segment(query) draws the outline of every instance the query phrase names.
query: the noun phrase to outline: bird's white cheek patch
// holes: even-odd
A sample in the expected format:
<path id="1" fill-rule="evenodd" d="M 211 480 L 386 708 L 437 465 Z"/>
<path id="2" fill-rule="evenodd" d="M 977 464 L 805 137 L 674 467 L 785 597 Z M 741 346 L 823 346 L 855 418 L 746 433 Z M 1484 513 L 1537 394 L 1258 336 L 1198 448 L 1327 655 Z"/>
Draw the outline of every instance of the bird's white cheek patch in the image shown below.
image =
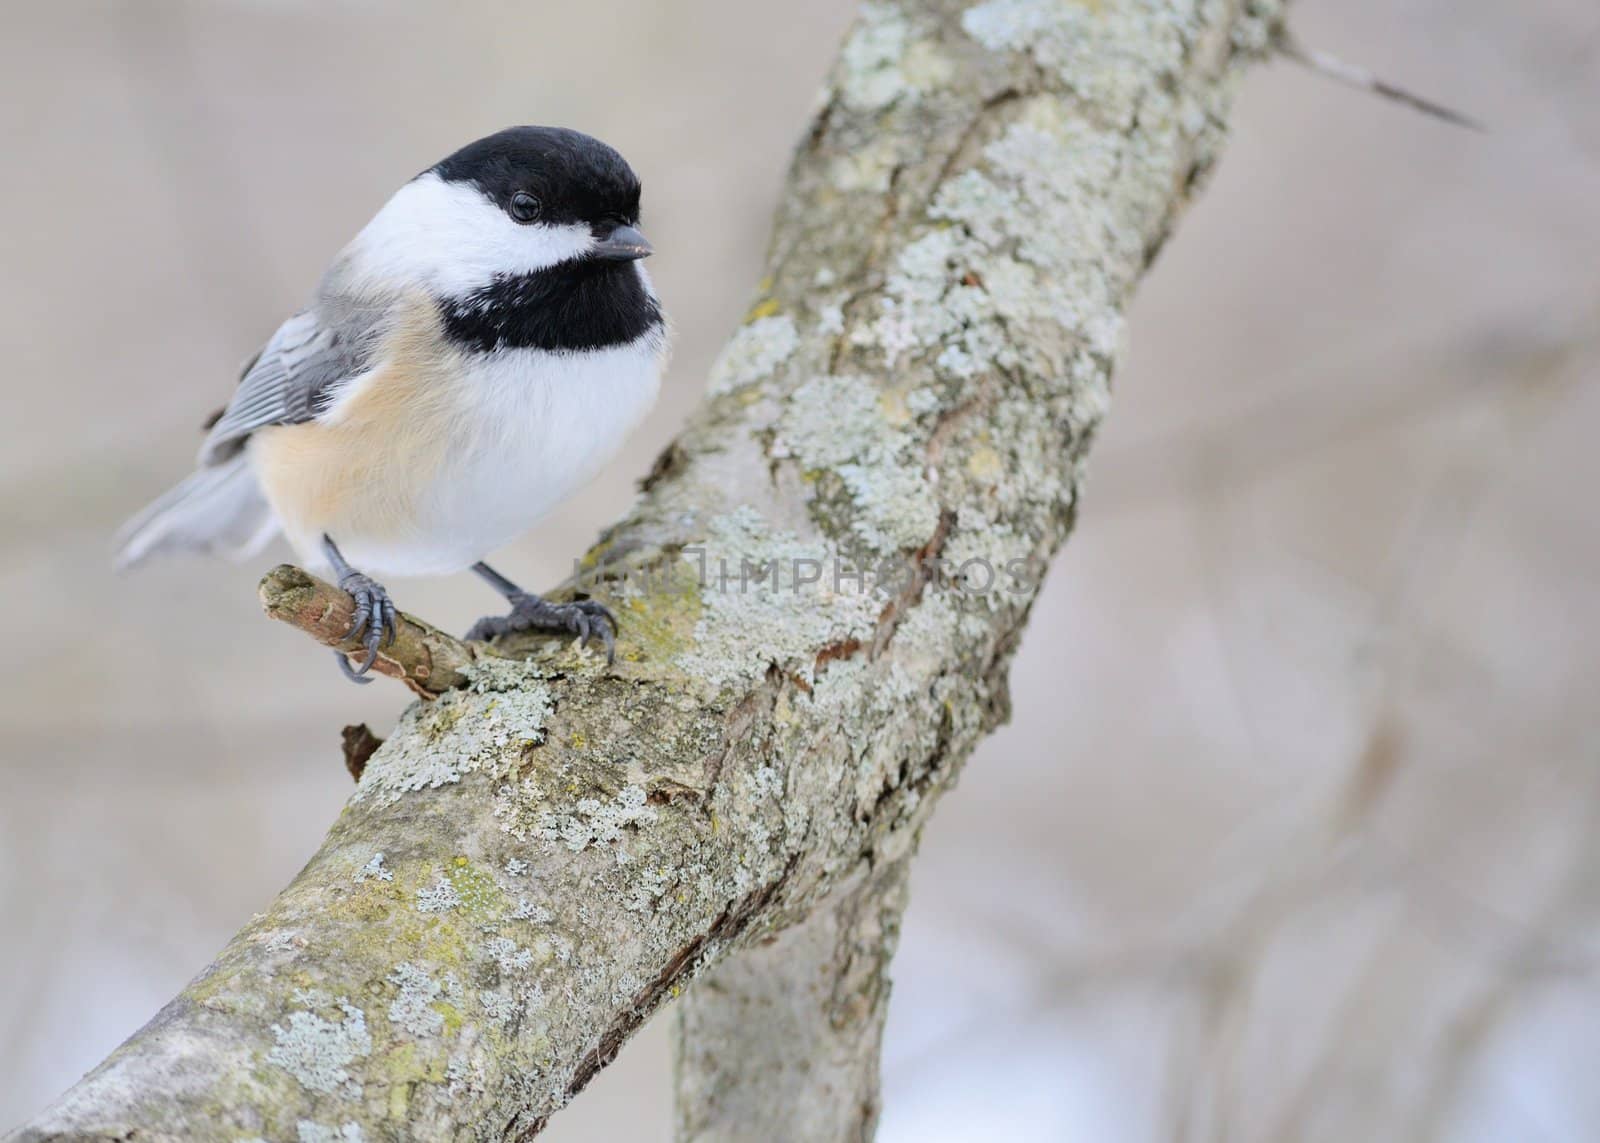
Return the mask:
<path id="1" fill-rule="evenodd" d="M 488 284 L 495 276 L 531 273 L 583 255 L 595 244 L 589 228 L 579 225 L 518 224 L 470 183 L 445 181 L 430 172 L 410 182 L 392 197 L 350 245 L 347 255 L 351 275 L 381 287 L 425 287 L 440 295 L 460 297 Z"/>

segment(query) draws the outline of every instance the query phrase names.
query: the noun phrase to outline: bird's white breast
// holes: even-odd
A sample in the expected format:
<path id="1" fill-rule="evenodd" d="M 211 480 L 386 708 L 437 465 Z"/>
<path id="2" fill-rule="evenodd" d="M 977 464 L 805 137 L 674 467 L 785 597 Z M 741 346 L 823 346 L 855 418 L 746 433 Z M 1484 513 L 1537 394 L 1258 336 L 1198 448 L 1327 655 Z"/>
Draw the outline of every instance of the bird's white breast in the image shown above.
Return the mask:
<path id="1" fill-rule="evenodd" d="M 438 572 L 463 569 L 526 532 L 534 523 L 589 480 L 619 450 L 626 437 L 653 405 L 659 386 L 659 339 L 649 338 L 629 345 L 579 353 L 553 353 L 530 349 L 508 349 L 469 357 L 460 379 L 463 398 L 453 444 L 440 471 L 418 503 L 419 533 L 427 539 L 413 555 L 417 571 Z"/>

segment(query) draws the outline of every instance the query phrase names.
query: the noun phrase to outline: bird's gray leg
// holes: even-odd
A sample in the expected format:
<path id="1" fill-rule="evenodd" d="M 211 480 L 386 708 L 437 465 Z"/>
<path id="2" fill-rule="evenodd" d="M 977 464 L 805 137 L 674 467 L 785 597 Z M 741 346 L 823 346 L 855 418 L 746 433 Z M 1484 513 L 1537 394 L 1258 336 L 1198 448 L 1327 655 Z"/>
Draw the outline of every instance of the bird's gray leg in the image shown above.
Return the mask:
<path id="1" fill-rule="evenodd" d="M 381 584 L 350 566 L 330 536 L 323 534 L 323 549 L 338 578 L 338 586 L 351 595 L 355 608 L 351 626 L 345 638 L 360 637 L 367 652 L 366 659 L 359 668 L 352 668 L 344 652 L 336 652 L 336 658 L 342 672 L 354 682 L 365 684 L 371 681 L 367 674 L 374 662 L 381 644 L 394 642 L 397 626 L 397 611 L 386 589 Z"/>
<path id="2" fill-rule="evenodd" d="M 466 634 L 467 640 L 488 640 L 514 631 L 537 630 L 565 631 L 578 635 L 584 643 L 597 636 L 605 648 L 608 663 L 614 662 L 617 622 L 611 612 L 597 601 L 588 599 L 559 604 L 551 603 L 533 593 L 525 591 L 482 561 L 471 568 L 510 602 L 513 608 L 508 615 L 487 617 L 479 620 Z"/>

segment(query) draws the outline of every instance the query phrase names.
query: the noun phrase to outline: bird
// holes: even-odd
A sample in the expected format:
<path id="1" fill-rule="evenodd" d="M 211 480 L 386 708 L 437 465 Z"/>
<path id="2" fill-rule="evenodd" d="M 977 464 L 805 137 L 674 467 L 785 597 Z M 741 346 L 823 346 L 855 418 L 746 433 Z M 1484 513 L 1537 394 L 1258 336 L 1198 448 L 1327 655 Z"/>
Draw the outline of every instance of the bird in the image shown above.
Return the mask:
<path id="1" fill-rule="evenodd" d="M 363 684 L 383 642 L 395 639 L 398 612 L 383 579 L 472 570 L 509 601 L 510 613 L 480 619 L 465 637 L 485 640 L 517 630 L 549 630 L 602 641 L 609 662 L 615 654 L 616 618 L 596 600 L 554 603 L 524 589 L 483 562 L 583 485 L 612 457 L 655 402 L 668 355 L 669 323 L 643 261 L 654 252 L 640 227 L 641 181 L 617 150 L 584 133 L 559 127 L 516 126 L 469 143 L 404 184 L 330 263 L 306 306 L 283 323 L 245 368 L 230 401 L 208 421 L 194 472 L 127 522 L 118 534 L 116 564 L 125 570 L 157 555 L 191 551 L 247 559 L 280 532 L 310 569 L 331 571 L 355 603 L 350 631 L 366 653 L 359 667 L 338 652 L 340 669 Z"/>

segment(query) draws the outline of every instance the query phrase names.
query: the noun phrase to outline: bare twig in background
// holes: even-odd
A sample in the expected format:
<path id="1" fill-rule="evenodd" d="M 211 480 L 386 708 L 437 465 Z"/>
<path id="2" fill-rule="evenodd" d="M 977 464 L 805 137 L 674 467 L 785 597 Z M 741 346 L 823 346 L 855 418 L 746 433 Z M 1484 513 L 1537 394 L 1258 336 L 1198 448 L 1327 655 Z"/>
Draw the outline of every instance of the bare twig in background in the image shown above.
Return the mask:
<path id="1" fill-rule="evenodd" d="M 1486 132 L 1484 124 L 1466 115 L 1379 78 L 1363 68 L 1345 62 L 1330 54 L 1301 44 L 1285 26 L 1279 26 L 1275 46 L 1280 55 L 1347 86 L 1399 103 L 1430 117 L 1474 131 Z"/>
<path id="2" fill-rule="evenodd" d="M 834 947 L 825 1029 L 814 1006 L 799 1022 L 815 1042 L 849 1049 L 825 1088 L 849 1091 L 846 1121 L 870 1129 L 885 971 L 903 894 L 876 888 L 909 859 L 919 832 L 976 742 L 1008 714 L 1007 669 L 1045 565 L 1070 531 L 1086 449 L 1104 412 L 1124 307 L 1220 150 L 1235 79 L 1270 40 L 1281 6 L 1261 0 L 1104 8 L 1013 0 L 866 4 L 791 172 L 760 300 L 713 372 L 713 392 L 639 502 L 593 552 L 630 641 L 612 672 L 583 659 L 527 662 L 487 656 L 409 617 L 376 668 L 437 699 L 416 704 L 367 764 L 354 797 L 304 871 L 173 1003 L 22 1133 L 19 1138 L 502 1138 L 531 1136 L 593 1077 L 657 1008 L 701 973 L 792 925 L 810 953 Z M 735 1090 L 747 1117 L 776 1122 L 800 1099 L 821 1098 L 815 1076 L 739 1011 L 796 985 L 791 965 L 765 963 L 760 950 L 692 1002 L 685 1027 L 732 1029 L 685 1070 L 679 1119 L 708 1141 L 731 1130 L 707 1098 Z M 349 599 L 290 568 L 263 585 L 268 610 L 344 651 Z M 767 1083 L 744 1069 L 777 1060 Z"/>

